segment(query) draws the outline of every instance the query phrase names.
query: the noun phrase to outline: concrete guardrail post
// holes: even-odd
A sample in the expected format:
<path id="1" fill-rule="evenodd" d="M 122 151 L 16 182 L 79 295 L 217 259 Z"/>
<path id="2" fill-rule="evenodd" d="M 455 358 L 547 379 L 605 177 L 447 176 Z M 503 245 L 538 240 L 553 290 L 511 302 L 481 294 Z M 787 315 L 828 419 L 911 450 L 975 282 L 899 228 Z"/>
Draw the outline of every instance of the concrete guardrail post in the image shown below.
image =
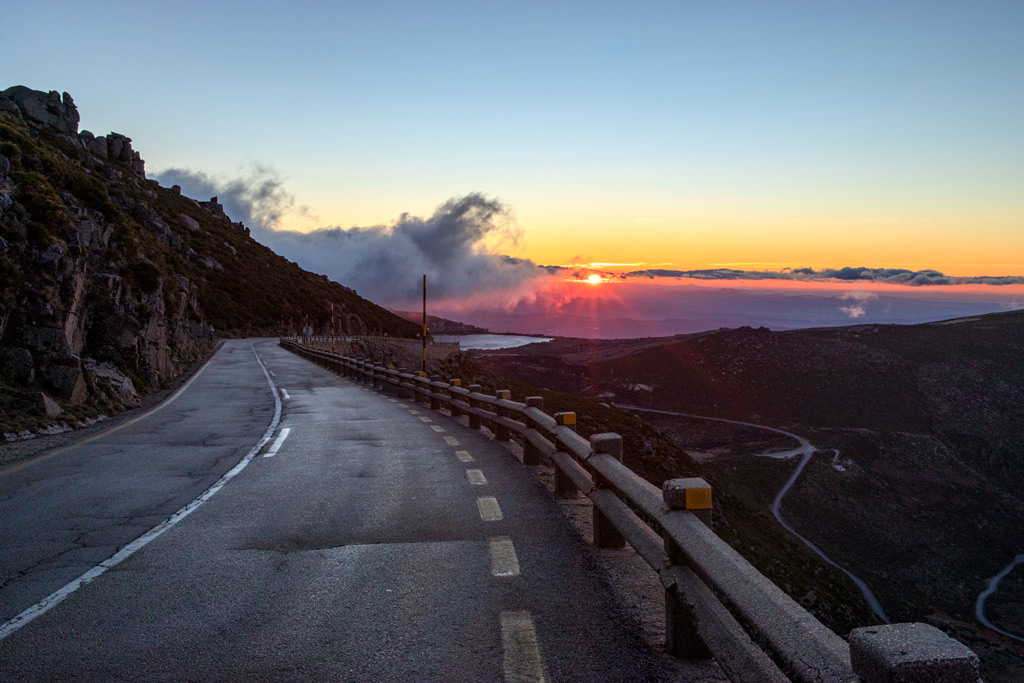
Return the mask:
<path id="1" fill-rule="evenodd" d="M 480 429 L 482 426 L 482 421 L 479 415 L 472 413 L 468 413 L 470 429 Z M 470 384 L 467 388 L 470 393 L 479 393 L 481 390 L 481 385 L 477 384 Z M 471 408 L 479 408 L 479 402 L 475 399 L 471 397 L 467 397 L 467 400 Z"/>
<path id="2" fill-rule="evenodd" d="M 577 495 L 578 490 L 567 475 L 556 465 L 555 470 L 554 492 L 556 496 L 564 499 L 573 498 Z M 573 412 L 560 412 L 553 415 L 557 425 L 567 427 L 574 432 L 576 431 L 576 414 Z"/>
<path id="3" fill-rule="evenodd" d="M 449 403 L 449 408 L 452 412 L 452 417 L 457 418 L 462 417 L 466 412 L 452 403 Z M 449 381 L 449 386 L 452 387 L 456 386 L 461 388 L 462 384 L 462 379 L 454 378 Z M 460 395 L 450 390 L 449 395 L 452 399 Z"/>
<path id="4" fill-rule="evenodd" d="M 438 388 L 431 386 L 430 389 L 431 393 L 430 400 L 430 410 L 440 410 L 441 406 L 441 400 L 434 395 L 434 394 L 438 393 Z M 430 377 L 431 382 L 441 382 L 441 376 L 435 374 Z"/>
<path id="5" fill-rule="evenodd" d="M 524 440 L 523 462 L 525 465 L 536 466 L 541 464 L 541 455 L 540 451 L 533 443 L 528 440 Z M 543 397 L 537 396 L 525 397 L 525 403 L 527 407 L 532 407 L 543 411 Z"/>
<path id="6" fill-rule="evenodd" d="M 902 623 L 854 629 L 850 634 L 849 641 L 851 662 L 854 673 L 865 683 L 928 683 L 939 681 L 946 683 L 975 683 L 981 680 L 978 656 L 964 645 L 932 626 L 921 623 Z"/>
<path id="7" fill-rule="evenodd" d="M 495 421 L 495 440 L 502 442 L 507 442 L 511 440 L 511 431 L 509 427 Z M 500 400 L 511 400 L 511 391 L 506 389 L 504 390 L 496 390 L 495 397 Z M 507 418 L 510 417 L 509 412 L 506 408 L 496 406 L 495 410 L 498 416 Z"/>
<path id="8" fill-rule="evenodd" d="M 708 658 L 710 653 L 698 634 L 697 627 L 685 606 L 680 603 L 672 591 L 665 590 L 666 649 L 669 654 L 683 658 Z M 711 488 L 703 478 L 680 478 L 666 481 L 663 486 L 663 499 L 667 508 L 671 510 L 686 510 L 692 512 L 707 526 L 711 527 Z M 664 541 L 669 563 L 673 565 L 686 565 L 687 561 L 668 535 L 664 535 Z"/>
<path id="9" fill-rule="evenodd" d="M 593 543 L 596 548 L 621 548 L 625 546 L 625 539 L 595 504 L 592 509 L 593 531 Z M 595 453 L 606 453 L 621 462 L 623 457 L 623 444 L 621 435 L 613 433 L 602 433 L 592 435 L 589 440 L 591 449 Z M 599 488 L 607 487 L 608 482 L 598 472 L 592 472 L 595 484 Z"/>
<path id="10" fill-rule="evenodd" d="M 417 380 L 414 380 L 414 386 L 418 388 L 415 392 L 416 401 L 420 403 L 428 403 L 430 399 L 428 394 L 430 386 Z M 427 379 L 427 373 L 421 370 L 416 372 L 416 377 Z"/>
<path id="11" fill-rule="evenodd" d="M 410 389 L 407 385 L 407 381 L 400 376 L 398 379 L 399 383 L 398 394 L 399 398 L 410 399 L 415 400 L 415 392 Z M 399 373 L 404 374 L 408 374 L 408 369 L 405 367 L 399 367 Z"/>

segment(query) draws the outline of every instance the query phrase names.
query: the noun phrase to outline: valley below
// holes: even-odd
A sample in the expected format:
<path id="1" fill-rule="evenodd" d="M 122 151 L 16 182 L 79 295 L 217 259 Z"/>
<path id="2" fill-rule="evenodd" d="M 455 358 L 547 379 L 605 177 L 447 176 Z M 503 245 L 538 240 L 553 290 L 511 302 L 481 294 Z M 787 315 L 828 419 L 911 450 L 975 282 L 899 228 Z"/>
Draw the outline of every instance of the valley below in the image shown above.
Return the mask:
<path id="1" fill-rule="evenodd" d="M 553 342 L 478 354 L 480 362 L 509 378 L 553 390 L 579 393 L 642 418 L 692 456 L 712 485 L 767 514 L 800 462 L 798 443 L 781 433 L 721 420 L 733 420 L 784 430 L 813 444 L 815 451 L 778 503 L 778 512 L 788 525 L 844 570 L 862 579 L 892 622 L 923 621 L 938 626 L 971 647 L 982 657 L 985 680 L 1010 681 L 1024 677 L 1024 643 L 1011 636 L 1024 634 L 1024 564 L 1010 570 L 985 602 L 985 617 L 1003 633 L 987 628 L 975 618 L 975 603 L 990 581 L 1022 552 L 1020 529 L 1024 528 L 1024 502 L 1020 494 L 1022 376 L 1017 363 L 1024 338 L 1024 315 L 1010 313 L 979 317 L 953 325 L 875 326 L 782 332 L 745 328 L 656 339 L 616 340 L 557 339 Z"/>

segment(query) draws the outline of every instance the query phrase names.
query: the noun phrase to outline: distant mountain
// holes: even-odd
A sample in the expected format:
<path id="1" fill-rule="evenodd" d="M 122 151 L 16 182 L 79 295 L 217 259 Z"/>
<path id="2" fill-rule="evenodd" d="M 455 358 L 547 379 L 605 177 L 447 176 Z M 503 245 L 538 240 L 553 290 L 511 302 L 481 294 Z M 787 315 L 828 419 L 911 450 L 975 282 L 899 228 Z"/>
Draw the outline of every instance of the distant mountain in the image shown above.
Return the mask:
<path id="1" fill-rule="evenodd" d="M 330 325 L 332 303 L 339 332 L 386 332 L 393 336 L 416 336 L 417 326 L 358 296 L 355 291 L 304 270 L 254 241 L 243 224 L 231 221 L 215 198 L 198 202 L 146 178 L 144 162 L 127 137 L 114 132 L 102 137 L 78 130 L 79 114 L 70 95 L 15 86 L 0 94 L 0 432 L 16 431 L 68 410 L 70 420 L 136 403 L 139 395 L 178 375 L 223 335 L 274 334 L 309 323 L 322 332 Z"/>
<path id="2" fill-rule="evenodd" d="M 427 319 L 428 334 L 433 335 L 437 334 L 452 335 L 485 334 L 489 331 L 484 328 L 428 314 Z M 422 326 L 422 312 L 414 312 L 392 311 L 397 315 Z"/>
<path id="3" fill-rule="evenodd" d="M 551 303 L 542 296 L 534 300 L 522 300 L 510 309 L 482 309 L 463 312 L 459 317 L 468 323 L 488 327 L 491 331 L 603 339 L 658 337 L 745 326 L 784 330 L 832 326 L 847 326 L 854 323 L 912 324 L 1001 311 L 1018 306 L 1012 293 L 995 289 L 984 294 L 958 291 L 948 288 L 906 288 L 898 294 L 817 290 L 811 291 L 659 284 L 625 282 L 605 285 L 581 295 Z M 448 315 L 442 308 L 437 313 Z"/>

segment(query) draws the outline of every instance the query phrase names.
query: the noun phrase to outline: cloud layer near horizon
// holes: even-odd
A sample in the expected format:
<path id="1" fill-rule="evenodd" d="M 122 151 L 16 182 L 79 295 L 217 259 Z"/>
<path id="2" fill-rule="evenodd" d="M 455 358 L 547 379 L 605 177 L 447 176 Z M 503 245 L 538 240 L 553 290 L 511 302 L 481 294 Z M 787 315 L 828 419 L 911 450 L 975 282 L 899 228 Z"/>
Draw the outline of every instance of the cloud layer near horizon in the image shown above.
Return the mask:
<path id="1" fill-rule="evenodd" d="M 625 272 L 619 276 L 625 279 L 685 278 L 705 280 L 780 280 L 810 282 L 867 282 L 913 286 L 946 285 L 1015 285 L 1024 284 L 1024 276 L 976 276 L 970 277 L 948 276 L 936 270 L 915 270 L 887 268 L 845 267 L 839 269 L 785 268 L 778 271 L 751 271 L 728 269 L 682 270 L 651 269 Z"/>
<path id="2" fill-rule="evenodd" d="M 154 175 L 162 185 L 180 184 L 184 195 L 197 198 L 216 196 L 229 216 L 248 225 L 255 239 L 306 269 L 325 275 L 377 302 L 396 306 L 413 304 L 421 297 L 422 275 L 427 274 L 430 297 L 435 299 L 466 298 L 513 300 L 525 294 L 536 279 L 550 271 L 529 261 L 494 252 L 487 244 L 515 243 L 519 237 L 507 205 L 477 192 L 443 202 L 429 218 L 403 213 L 391 226 L 331 227 L 305 232 L 281 229 L 282 216 L 296 211 L 294 197 L 284 189 L 280 176 L 265 166 L 251 166 L 246 174 L 230 179 L 215 178 L 203 173 L 174 167 Z"/>
<path id="3" fill-rule="evenodd" d="M 345 228 L 331 227 L 305 232 L 281 229 L 285 215 L 316 219 L 307 208 L 298 206 L 275 169 L 254 163 L 231 179 L 175 167 L 152 175 L 161 185 L 180 185 L 184 195 L 202 200 L 216 195 L 230 217 L 249 226 L 255 239 L 306 269 L 323 274 L 377 302 L 397 307 L 413 305 L 420 299 L 422 275 L 427 274 L 429 293 L 433 300 L 509 306 L 524 298 L 531 299 L 550 282 L 545 276 L 584 279 L 594 271 L 616 280 L 693 279 L 708 281 L 779 280 L 811 283 L 846 282 L 853 284 L 880 283 L 912 287 L 958 285 L 1024 285 L 1022 276 L 948 276 L 936 270 L 854 267 L 833 269 L 789 268 L 773 271 L 750 271 L 723 268 L 694 270 L 651 269 L 616 272 L 585 266 L 539 266 L 532 261 L 503 255 L 487 245 L 516 243 L 521 233 L 512 222 L 508 206 L 477 192 L 443 202 L 429 218 L 403 214 L 390 225 Z M 856 300 L 839 310 L 854 318 L 864 316 L 867 300 Z"/>

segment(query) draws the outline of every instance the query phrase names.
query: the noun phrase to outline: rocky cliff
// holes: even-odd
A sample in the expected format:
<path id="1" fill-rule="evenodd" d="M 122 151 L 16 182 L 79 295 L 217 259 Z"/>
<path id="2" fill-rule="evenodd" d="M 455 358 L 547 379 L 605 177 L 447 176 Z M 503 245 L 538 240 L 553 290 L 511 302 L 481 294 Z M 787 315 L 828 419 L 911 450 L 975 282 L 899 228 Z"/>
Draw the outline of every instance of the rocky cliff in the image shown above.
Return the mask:
<path id="1" fill-rule="evenodd" d="M 354 291 L 304 270 L 254 241 L 243 224 L 231 221 L 215 198 L 198 202 L 146 178 L 144 161 L 127 136 L 112 132 L 102 137 L 78 128 L 80 117 L 71 95 L 14 86 L 0 94 L 0 430 L 9 436 L 52 423 L 72 423 L 138 403 L 139 397 L 178 375 L 212 346 L 220 335 L 273 334 L 308 323 L 326 331 L 333 314 L 338 333 L 386 332 L 394 336 L 416 336 L 418 327 L 359 297 Z"/>

